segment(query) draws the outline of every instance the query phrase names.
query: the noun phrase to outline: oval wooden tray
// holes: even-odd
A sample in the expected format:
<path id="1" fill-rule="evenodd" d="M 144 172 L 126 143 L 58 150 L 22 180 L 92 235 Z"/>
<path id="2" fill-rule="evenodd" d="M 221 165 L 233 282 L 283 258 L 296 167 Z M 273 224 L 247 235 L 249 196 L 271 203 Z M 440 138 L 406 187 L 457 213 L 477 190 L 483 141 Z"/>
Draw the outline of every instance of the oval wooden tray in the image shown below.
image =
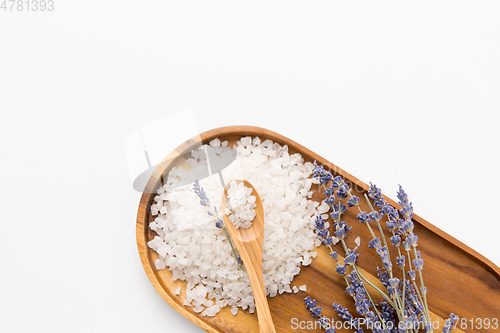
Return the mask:
<path id="1" fill-rule="evenodd" d="M 469 319 L 483 318 L 500 318 L 500 269 L 483 256 L 439 229 L 417 215 L 414 214 L 415 232 L 419 237 L 419 248 L 425 261 L 423 274 L 428 292 L 429 307 L 434 320 L 439 320 L 439 333 L 444 323 L 444 319 L 452 312 L 468 320 L 468 325 L 461 330 L 459 325 L 453 332 L 489 332 L 493 330 L 472 328 Z M 229 141 L 230 147 L 242 136 L 259 136 L 262 140 L 269 139 L 281 144 L 287 144 L 291 153 L 300 153 L 306 161 L 317 161 L 330 169 L 336 175 L 340 175 L 351 184 L 360 197 L 368 190 L 369 186 L 310 150 L 274 132 L 261 128 L 245 126 L 235 126 L 215 129 L 202 133 L 199 137 L 189 140 L 170 153 L 154 172 L 146 186 L 139 205 L 136 227 L 137 245 L 144 268 L 150 281 L 161 297 L 180 313 L 207 332 L 217 332 L 238 333 L 259 332 L 256 315 L 240 310 L 236 316 L 232 315 L 227 307 L 214 317 L 207 317 L 194 313 L 191 308 L 182 305 L 185 299 L 185 292 L 178 296 L 173 293 L 178 286 L 185 288 L 186 283 L 182 281 L 173 282 L 168 268 L 159 272 L 155 269 L 154 260 L 158 257 L 156 253 L 148 248 L 147 244 L 156 234 L 148 228 L 149 222 L 154 220 L 150 213 L 150 206 L 157 190 L 172 167 L 181 165 L 190 151 L 201 143 L 205 144 L 215 138 Z M 303 298 L 309 295 L 323 308 L 323 314 L 338 321 L 338 317 L 334 312 L 332 306 L 333 302 L 346 306 L 355 314 L 352 298 L 346 294 L 344 282 L 335 272 L 334 263 L 325 247 L 317 248 L 318 255 L 310 266 L 302 267 L 300 274 L 295 277 L 292 286 L 307 285 L 307 291 L 294 294 L 284 293 L 268 300 L 277 332 L 324 332 L 319 329 L 308 329 L 297 327 L 300 320 L 305 322 L 314 320 L 304 305 Z M 380 284 L 376 277 L 376 265 L 380 265 L 380 260 L 373 250 L 366 248 L 370 238 L 367 228 L 359 223 L 354 210 L 348 210 L 344 219 L 353 229 L 347 239 L 348 246 L 354 248 L 354 238 L 361 236 L 358 264 L 372 282 Z M 320 201 L 324 199 L 318 187 L 313 187 L 314 192 L 313 199 Z M 387 201 L 395 207 L 399 207 L 397 203 L 386 197 Z M 362 199 L 362 209 L 369 210 Z"/>

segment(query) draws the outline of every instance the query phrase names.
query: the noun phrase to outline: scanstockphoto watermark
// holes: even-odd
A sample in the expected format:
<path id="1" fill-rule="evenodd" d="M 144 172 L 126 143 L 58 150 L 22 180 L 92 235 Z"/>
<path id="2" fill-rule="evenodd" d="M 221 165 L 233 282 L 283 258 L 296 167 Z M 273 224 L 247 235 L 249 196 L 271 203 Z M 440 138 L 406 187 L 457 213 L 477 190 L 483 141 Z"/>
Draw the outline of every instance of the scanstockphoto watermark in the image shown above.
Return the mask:
<path id="1" fill-rule="evenodd" d="M 322 324 L 318 321 L 311 320 L 307 321 L 296 318 L 291 318 L 290 325 L 291 329 L 295 330 L 300 329 L 300 330 L 337 328 L 337 330 L 342 329 L 351 329 L 356 330 L 364 326 L 369 329 L 383 329 L 381 322 L 369 323 L 367 326 L 365 318 L 360 318 L 357 322 L 329 319 Z M 456 322 L 454 328 L 463 330 L 466 329 L 499 329 L 499 322 L 498 318 L 462 318 Z M 422 322 L 413 324 L 410 322 L 399 322 L 398 328 L 410 330 L 423 330 Z M 435 331 L 441 328 L 445 325 L 445 320 L 438 318 L 432 322 L 432 327 Z M 385 327 L 389 329 L 395 328 L 393 322 L 386 322 Z"/>
<path id="2" fill-rule="evenodd" d="M 347 165 L 343 165 L 343 169 L 335 165 L 330 165 L 329 169 L 332 173 L 337 174 L 344 175 L 346 169 L 353 175 L 369 175 L 377 177 L 384 177 L 389 175 L 393 178 L 402 174 L 401 169 L 402 169 L 401 164 L 396 162 L 397 163 L 352 163 Z M 353 192 L 361 194 L 365 192 L 365 189 L 360 184 L 354 183 L 348 179 L 344 179 L 345 183 L 351 188 Z"/>
<path id="3" fill-rule="evenodd" d="M 54 11 L 55 7 L 55 0 L 0 0 L 0 11 L 9 12 L 35 12 Z"/>

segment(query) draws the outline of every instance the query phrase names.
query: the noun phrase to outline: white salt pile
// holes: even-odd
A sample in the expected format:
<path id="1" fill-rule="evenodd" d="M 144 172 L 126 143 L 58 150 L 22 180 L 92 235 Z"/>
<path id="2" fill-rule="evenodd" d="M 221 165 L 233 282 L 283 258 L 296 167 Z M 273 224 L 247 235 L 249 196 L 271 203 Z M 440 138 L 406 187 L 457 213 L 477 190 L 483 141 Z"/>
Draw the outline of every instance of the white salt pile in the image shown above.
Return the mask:
<path id="1" fill-rule="evenodd" d="M 160 256 L 155 262 L 157 269 L 170 269 L 174 281 L 178 279 L 187 281 L 185 306 L 191 306 L 195 312 L 212 317 L 224 306 L 230 306 L 233 314 L 240 308 L 253 312 L 255 308 L 252 290 L 246 270 L 239 269 L 224 231 L 215 227 L 213 218 L 207 214 L 207 207 L 202 206 L 191 185 L 180 186 L 206 173 L 207 163 L 205 146 L 191 152 L 192 157 L 185 162 L 191 167 L 188 171 L 180 167 L 172 168 L 164 185 L 159 190 L 151 209 L 152 214 L 156 216 L 155 221 L 150 223 L 150 228 L 159 235 L 147 244 Z M 302 265 L 307 266 L 316 255 L 314 251 L 315 242 L 320 242 L 314 232 L 314 216 L 317 212 L 318 203 L 309 199 L 311 194 L 313 163 L 305 162 L 300 154 L 289 154 L 287 145 L 282 146 L 269 140 L 261 142 L 260 138 L 243 137 L 234 147 L 237 153 L 236 160 L 222 171 L 223 179 L 248 179 L 259 193 L 264 209 L 263 276 L 267 295 L 273 297 L 284 292 L 292 293 L 291 282 L 300 271 Z M 220 209 L 223 187 L 217 174 L 199 181 L 211 201 L 211 206 L 216 206 L 220 215 Z M 228 145 L 227 141 L 221 142 L 217 139 L 209 142 L 216 154 L 222 154 Z"/>
<path id="2" fill-rule="evenodd" d="M 231 222 L 238 228 L 248 229 L 251 225 L 256 215 L 256 196 L 251 195 L 253 191 L 242 182 L 231 181 L 227 190 L 227 201 L 226 199 L 227 207 L 225 212 Z"/>

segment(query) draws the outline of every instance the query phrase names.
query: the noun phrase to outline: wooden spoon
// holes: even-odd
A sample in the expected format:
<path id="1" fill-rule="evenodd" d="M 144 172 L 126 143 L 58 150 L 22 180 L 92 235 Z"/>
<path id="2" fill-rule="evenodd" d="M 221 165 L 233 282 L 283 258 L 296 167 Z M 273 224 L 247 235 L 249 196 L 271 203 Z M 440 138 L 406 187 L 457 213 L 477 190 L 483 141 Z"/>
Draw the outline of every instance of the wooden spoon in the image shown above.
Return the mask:
<path id="1" fill-rule="evenodd" d="M 264 228 L 264 214 L 262 202 L 258 193 L 251 183 L 246 180 L 233 180 L 228 182 L 224 190 L 222 201 L 222 209 L 224 221 L 228 232 L 243 262 L 250 279 L 255 301 L 260 331 L 262 333 L 276 333 L 266 296 L 262 270 L 262 251 Z M 227 188 L 232 181 L 243 182 L 245 186 L 252 189 L 252 195 L 256 197 L 256 215 L 251 225 L 248 229 L 236 228 L 225 213 L 227 196 Z"/>

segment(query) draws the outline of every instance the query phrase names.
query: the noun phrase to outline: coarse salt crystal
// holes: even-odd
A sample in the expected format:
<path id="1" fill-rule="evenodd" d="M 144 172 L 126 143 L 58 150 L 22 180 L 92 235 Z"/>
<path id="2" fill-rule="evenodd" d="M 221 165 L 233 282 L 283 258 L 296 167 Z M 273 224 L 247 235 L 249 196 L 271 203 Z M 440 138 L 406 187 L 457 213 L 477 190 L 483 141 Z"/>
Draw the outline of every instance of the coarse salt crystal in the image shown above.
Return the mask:
<path id="1" fill-rule="evenodd" d="M 209 144 L 210 146 L 215 147 L 220 147 L 221 141 L 217 138 L 214 139 L 209 142 Z"/>
<path id="2" fill-rule="evenodd" d="M 236 228 L 240 228 L 248 229 L 252 224 L 252 222 L 256 215 L 255 206 L 256 208 L 256 197 L 251 195 L 252 193 L 252 189 L 247 187 L 243 182 L 237 183 L 236 181 L 232 181 L 227 190 L 227 203 L 228 207 L 225 210 L 226 215 L 228 215 L 228 219 L 234 224 Z"/>

